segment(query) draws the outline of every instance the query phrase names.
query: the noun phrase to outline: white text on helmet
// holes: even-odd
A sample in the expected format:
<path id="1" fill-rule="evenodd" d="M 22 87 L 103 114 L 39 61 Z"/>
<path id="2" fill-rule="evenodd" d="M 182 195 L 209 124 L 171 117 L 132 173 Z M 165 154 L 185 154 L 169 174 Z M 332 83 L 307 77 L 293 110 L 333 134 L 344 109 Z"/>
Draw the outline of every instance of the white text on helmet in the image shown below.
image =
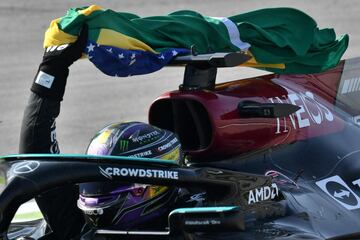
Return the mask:
<path id="1" fill-rule="evenodd" d="M 152 155 L 152 151 L 150 150 L 146 150 L 148 151 L 137 153 L 138 154 L 129 155 L 129 157 L 138 157 L 141 158 L 139 157 L 144 157 Z"/>
<path id="2" fill-rule="evenodd" d="M 149 133 L 136 137 L 130 139 L 134 142 L 141 142 L 146 139 L 149 139 L 160 134 L 158 131 L 154 131 Z"/>
<path id="3" fill-rule="evenodd" d="M 158 146 L 158 151 L 162 151 L 169 148 L 177 142 L 177 139 L 175 138 L 173 139 L 169 142 L 164 145 L 163 145 L 159 147 Z"/>

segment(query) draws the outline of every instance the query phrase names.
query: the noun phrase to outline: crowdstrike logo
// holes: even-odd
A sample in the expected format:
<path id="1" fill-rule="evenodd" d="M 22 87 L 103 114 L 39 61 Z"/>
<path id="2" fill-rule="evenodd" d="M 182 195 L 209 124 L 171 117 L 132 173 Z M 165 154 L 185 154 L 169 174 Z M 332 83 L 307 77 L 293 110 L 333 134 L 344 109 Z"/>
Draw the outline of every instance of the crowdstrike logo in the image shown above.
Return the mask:
<path id="1" fill-rule="evenodd" d="M 113 179 L 113 176 L 131 177 L 150 178 L 154 178 L 173 179 L 178 179 L 178 171 L 162 170 L 152 169 L 124 168 L 108 167 L 104 169 L 100 167 L 99 166 L 100 172 L 101 174 L 107 178 L 112 179 Z"/>
<path id="2" fill-rule="evenodd" d="M 160 151 L 160 152 L 165 150 L 169 148 L 174 145 L 177 141 L 177 139 L 175 138 L 173 139 L 169 142 L 162 146 L 158 147 L 158 149 L 156 150 Z"/>
<path id="3" fill-rule="evenodd" d="M 151 150 L 146 150 L 148 151 L 137 153 L 138 154 L 129 155 L 129 157 L 135 157 L 139 158 L 149 156 L 153 154 Z"/>

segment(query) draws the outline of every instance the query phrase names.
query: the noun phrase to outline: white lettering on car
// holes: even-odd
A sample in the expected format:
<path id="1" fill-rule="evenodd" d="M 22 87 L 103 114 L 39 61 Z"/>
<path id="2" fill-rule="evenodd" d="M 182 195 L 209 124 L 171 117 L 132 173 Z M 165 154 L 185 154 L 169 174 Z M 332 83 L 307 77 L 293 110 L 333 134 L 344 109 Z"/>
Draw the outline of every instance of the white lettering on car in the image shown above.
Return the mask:
<path id="1" fill-rule="evenodd" d="M 103 168 L 99 167 L 100 169 L 100 173 L 106 177 L 112 179 L 113 176 L 119 176 L 128 177 L 128 176 L 132 177 L 151 178 L 174 179 L 178 179 L 179 178 L 178 173 L 177 171 L 166 170 L 146 169 L 126 168 L 107 167 L 105 170 Z"/>
<path id="2" fill-rule="evenodd" d="M 249 191 L 248 202 L 249 205 L 252 204 L 259 202 L 273 199 L 279 195 L 279 191 L 277 185 L 274 183 L 272 183 L 271 187 L 267 186 L 266 186 L 259 188 L 253 189 Z"/>
<path id="3" fill-rule="evenodd" d="M 272 103 L 289 103 L 297 106 L 301 108 L 297 112 L 281 119 L 280 118 L 276 118 L 277 126 L 275 134 L 285 133 L 289 131 L 287 124 L 287 118 L 289 118 L 294 129 L 299 129 L 311 126 L 313 124 L 320 125 L 326 121 L 331 123 L 334 119 L 334 114 L 325 106 L 316 100 L 314 95 L 311 91 L 307 91 L 304 93 L 290 93 L 282 98 L 278 97 L 271 98 L 267 99 Z"/>
<path id="4" fill-rule="evenodd" d="M 358 179 L 354 181 L 351 183 L 354 185 L 356 185 L 360 187 L 360 179 Z"/>

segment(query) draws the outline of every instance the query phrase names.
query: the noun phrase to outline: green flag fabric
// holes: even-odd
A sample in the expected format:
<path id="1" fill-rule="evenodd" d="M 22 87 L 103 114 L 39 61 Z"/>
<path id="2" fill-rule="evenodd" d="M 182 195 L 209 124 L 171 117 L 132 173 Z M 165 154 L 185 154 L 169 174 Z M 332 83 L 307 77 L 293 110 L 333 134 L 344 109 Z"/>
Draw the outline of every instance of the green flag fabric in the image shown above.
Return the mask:
<path id="1" fill-rule="evenodd" d="M 189 49 L 194 46 L 199 54 L 214 52 L 225 52 L 244 51 L 253 56 L 247 65 L 279 73 L 315 73 L 325 71 L 337 65 L 348 46 L 349 37 L 345 34 L 337 38 L 334 29 L 319 29 L 316 22 L 309 16 L 303 12 L 290 8 L 277 8 L 263 9 L 222 18 L 204 16 L 199 13 L 188 10 L 178 11 L 164 16 L 140 17 L 130 13 L 116 12 L 109 9 L 105 10 L 98 6 L 94 5 L 88 7 L 69 9 L 66 16 L 54 20 L 45 34 L 44 47 L 68 43 L 76 40 L 76 36 L 85 22 L 89 28 L 89 39 L 87 47 L 84 51 L 98 68 L 109 75 L 119 75 L 117 71 L 110 71 L 120 66 L 125 73 L 121 75 L 143 74 L 157 70 L 164 66 L 174 57 L 178 54 L 187 54 Z M 125 63 L 111 63 L 115 49 L 117 56 L 128 56 Z M 156 67 L 152 67 L 147 70 L 146 66 L 153 66 L 151 61 L 166 58 L 165 62 L 156 62 Z M 140 72 L 128 71 L 127 66 L 136 68 L 145 67 Z M 141 55 L 141 58 L 134 58 Z"/>
<path id="2" fill-rule="evenodd" d="M 250 49 L 258 62 L 269 63 L 285 63 L 286 67 L 284 70 L 276 70 L 268 69 L 271 71 L 283 73 L 314 73 L 324 71 L 337 65 L 347 48 L 349 40 L 349 36 L 345 34 L 337 38 L 334 30 L 329 28 L 325 29 L 319 29 L 316 22 L 310 17 L 304 13 L 298 10 L 289 8 L 278 8 L 274 9 L 263 9 L 243 14 L 241 14 L 228 18 L 236 22 L 243 40 L 248 42 L 252 45 Z"/>

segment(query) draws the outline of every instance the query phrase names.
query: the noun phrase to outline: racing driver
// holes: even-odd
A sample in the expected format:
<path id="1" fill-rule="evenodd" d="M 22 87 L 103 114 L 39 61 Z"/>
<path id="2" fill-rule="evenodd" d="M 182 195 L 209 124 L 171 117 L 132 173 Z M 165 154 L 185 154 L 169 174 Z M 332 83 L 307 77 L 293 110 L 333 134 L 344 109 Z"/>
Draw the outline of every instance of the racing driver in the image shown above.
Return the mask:
<path id="1" fill-rule="evenodd" d="M 55 127 L 55 120 L 58 116 L 60 112 L 60 104 L 63 98 L 70 65 L 80 58 L 87 41 L 87 26 L 84 25 L 76 42 L 59 46 L 51 46 L 46 49 L 43 58 L 31 87 L 30 97 L 24 112 L 20 136 L 19 153 L 59 153 L 59 148 L 56 138 Z M 125 123 L 111 126 L 100 132 L 95 136 L 87 151 L 89 154 L 108 155 L 122 155 L 122 153 L 127 152 L 126 156 L 132 156 L 132 154 L 143 154 L 152 152 L 152 145 L 157 147 L 173 145 L 170 152 L 146 156 L 159 158 L 170 159 L 179 160 L 181 155 L 180 144 L 173 133 L 142 123 Z M 79 197 L 79 187 L 74 185 L 69 185 L 50 190 L 36 197 L 36 201 L 49 227 L 48 233 L 40 239 L 56 239 L 60 240 L 79 239 L 81 231 L 85 223 L 84 213 L 77 207 L 77 201 Z M 120 133 L 124 137 L 116 139 L 120 142 L 131 139 L 135 143 L 124 146 L 121 152 L 105 147 L 103 137 L 108 131 Z M 136 131 L 141 133 L 152 134 L 158 136 L 167 136 L 165 140 L 161 140 L 157 137 L 152 140 L 141 143 L 135 141 L 134 134 Z M 120 189 L 131 189 L 128 191 L 136 192 L 134 196 L 136 198 L 140 190 L 147 191 L 147 186 L 126 185 L 124 186 L 114 186 Z M 88 206 L 86 206 L 86 192 L 80 195 L 79 203 L 83 200 L 83 211 L 88 213 Z M 174 191 L 171 189 L 154 186 L 150 187 L 148 191 L 153 191 L 153 189 L 162 189 L 162 192 L 169 194 Z M 88 185 L 83 184 L 82 191 L 91 191 L 92 186 L 97 186 L 96 183 Z M 129 131 L 128 126 L 133 126 L 134 131 Z M 141 203 L 148 199 L 143 198 L 137 202 Z M 138 150 L 146 148 L 146 152 Z M 116 207 L 118 203 L 110 203 Z"/>

